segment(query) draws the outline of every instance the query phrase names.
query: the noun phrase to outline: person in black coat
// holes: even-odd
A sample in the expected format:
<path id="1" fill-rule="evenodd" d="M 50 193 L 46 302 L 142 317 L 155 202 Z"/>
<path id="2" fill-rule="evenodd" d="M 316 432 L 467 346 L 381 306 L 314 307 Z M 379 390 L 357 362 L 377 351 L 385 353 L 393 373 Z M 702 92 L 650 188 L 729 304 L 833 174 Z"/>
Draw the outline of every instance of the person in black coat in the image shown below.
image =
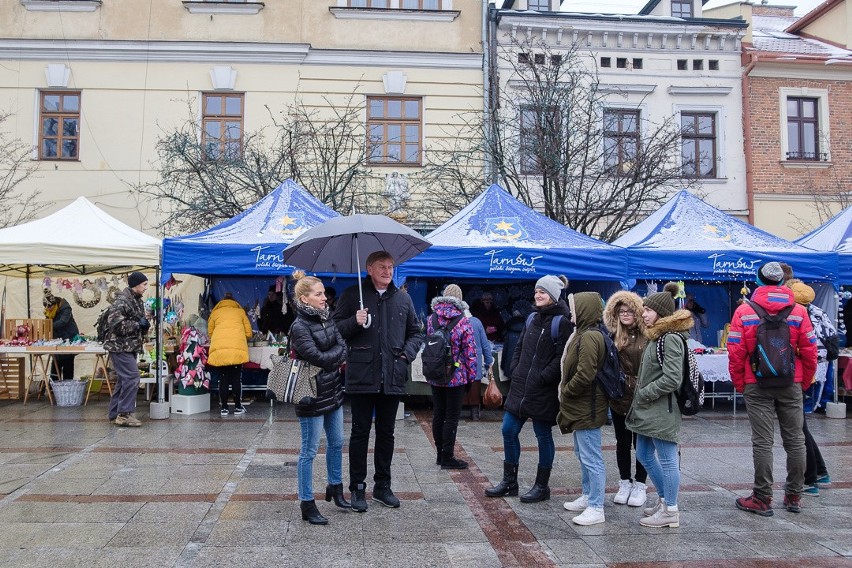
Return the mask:
<path id="1" fill-rule="evenodd" d="M 352 493 L 352 509 L 358 512 L 366 512 L 365 486 L 369 438 L 374 416 L 376 431 L 374 462 L 375 466 L 373 499 L 388 507 L 399 508 L 400 502 L 391 489 L 391 464 L 394 451 L 394 430 L 400 397 L 405 394 L 409 366 L 416 356 L 423 341 L 423 332 L 412 301 L 406 292 L 397 288 L 392 280 L 394 261 L 390 254 L 384 251 L 370 253 L 366 261 L 368 276 L 363 283 L 363 310 L 360 306 L 358 285 L 349 287 L 340 296 L 334 319 L 349 348 L 346 365 L 345 390 L 351 401 L 352 428 L 349 446 L 350 489 Z"/>
<path id="2" fill-rule="evenodd" d="M 546 500 L 550 498 L 549 479 L 555 455 L 555 448 L 552 432 L 559 411 L 558 388 L 561 378 L 560 360 L 573 327 L 567 303 L 560 299 L 562 291 L 567 284 L 567 278 L 548 275 L 537 280 L 534 296 L 535 313 L 529 326 L 522 331 L 513 356 L 510 373 L 511 383 L 504 407 L 504 416 L 502 430 L 504 445 L 504 475 L 502 481 L 494 487 L 485 491 L 488 497 L 514 496 L 518 494 L 517 472 L 521 452 L 519 434 L 525 422 L 531 418 L 538 444 L 539 456 L 535 485 L 521 497 L 521 502 L 530 503 Z M 552 322 L 560 315 L 555 339 L 552 333 Z"/>
<path id="3" fill-rule="evenodd" d="M 312 489 L 312 468 L 320 443 L 321 433 L 325 431 L 327 442 L 327 471 L 328 481 L 325 498 L 328 502 L 333 498 L 338 507 L 351 508 L 343 496 L 342 473 L 343 422 L 342 404 L 344 395 L 340 367 L 345 358 L 346 348 L 344 341 L 329 313 L 323 284 L 319 279 L 298 273 L 294 291 L 296 318 L 290 329 L 291 347 L 297 357 L 322 370 L 316 377 L 316 397 L 299 401 L 295 407 L 301 429 L 301 445 L 297 468 L 298 488 L 302 518 L 313 524 L 327 524 L 328 520 L 320 514 L 316 506 Z"/>
<path id="4" fill-rule="evenodd" d="M 273 285 L 269 287 L 267 298 L 261 308 L 260 316 L 258 319 L 258 330 L 265 334 L 271 332 L 274 334 L 287 333 L 294 320 L 292 309 L 288 309 L 286 313 L 282 313 L 283 308 L 284 296 L 283 292 L 276 292 L 276 287 Z"/>
<path id="5" fill-rule="evenodd" d="M 72 312 L 72 308 L 67 300 L 54 296 L 50 290 L 44 289 L 43 305 L 46 317 L 52 320 L 52 338 L 57 339 L 72 340 L 80 333 Z M 54 355 L 55 365 L 51 370 L 51 378 L 55 380 L 70 380 L 74 378 L 74 365 L 75 355 Z"/>

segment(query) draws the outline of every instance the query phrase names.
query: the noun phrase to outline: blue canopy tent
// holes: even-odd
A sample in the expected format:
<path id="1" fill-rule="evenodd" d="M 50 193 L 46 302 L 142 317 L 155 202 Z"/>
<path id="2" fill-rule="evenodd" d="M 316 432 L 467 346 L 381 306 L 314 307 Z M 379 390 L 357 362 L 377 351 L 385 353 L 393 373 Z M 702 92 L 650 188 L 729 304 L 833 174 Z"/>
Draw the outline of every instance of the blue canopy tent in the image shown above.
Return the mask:
<path id="1" fill-rule="evenodd" d="M 563 274 L 574 280 L 621 282 L 625 278 L 627 265 L 625 252 L 621 249 L 577 232 L 531 209 L 510 195 L 506 190 L 495 184 L 489 187 L 466 207 L 426 237 L 434 246 L 398 267 L 398 277 L 465 279 L 534 280 L 546 274 Z"/>
<path id="2" fill-rule="evenodd" d="M 833 251 L 838 253 L 838 279 L 841 284 L 852 284 L 852 207 L 848 207 L 836 215 L 826 223 L 795 241 L 796 244 L 820 251 Z"/>
<path id="3" fill-rule="evenodd" d="M 694 294 L 696 301 L 708 310 L 709 330 L 720 330 L 730 319 L 742 286 L 753 290 L 756 273 L 763 262 L 774 260 L 785 262 L 793 266 L 796 276 L 810 282 L 833 282 L 836 278 L 837 254 L 812 250 L 770 234 L 718 210 L 686 191 L 680 191 L 658 210 L 613 243 L 626 249 L 628 256 L 628 274 L 631 279 L 664 282 L 668 280 L 696 281 L 717 286 L 687 286 L 687 291 Z M 705 344 L 715 345 L 717 341 L 708 330 L 703 337 Z"/>
<path id="4" fill-rule="evenodd" d="M 288 178 L 268 195 L 237 216 L 204 231 L 184 236 L 166 238 L 163 242 L 163 269 L 164 281 L 168 279 L 171 273 L 182 273 L 203 276 L 217 275 L 240 276 L 277 276 L 290 274 L 295 269 L 283 262 L 283 249 L 305 230 L 339 214 L 325 205 L 292 180 Z"/>

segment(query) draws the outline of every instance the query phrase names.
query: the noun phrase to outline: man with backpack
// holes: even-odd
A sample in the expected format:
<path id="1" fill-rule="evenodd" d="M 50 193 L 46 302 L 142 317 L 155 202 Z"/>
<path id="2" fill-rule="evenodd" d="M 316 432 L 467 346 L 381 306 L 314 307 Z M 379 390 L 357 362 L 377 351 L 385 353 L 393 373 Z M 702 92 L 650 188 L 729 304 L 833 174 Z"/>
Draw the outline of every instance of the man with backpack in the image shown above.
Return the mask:
<path id="1" fill-rule="evenodd" d="M 734 313 L 728 337 L 729 370 L 736 392 L 743 393 L 752 430 L 754 485 L 752 495 L 736 499 L 737 508 L 763 516 L 773 516 L 772 504 L 774 423 L 773 417 L 777 416 L 787 460 L 784 506 L 789 512 L 800 513 L 800 498 L 803 489 L 806 451 L 803 430 L 803 393 L 813 381 L 817 364 L 817 345 L 812 326 L 804 307 L 795 303 L 792 290 L 781 284 L 785 275 L 779 262 L 766 262 L 757 273 L 757 287 L 750 300 L 742 303 Z"/>

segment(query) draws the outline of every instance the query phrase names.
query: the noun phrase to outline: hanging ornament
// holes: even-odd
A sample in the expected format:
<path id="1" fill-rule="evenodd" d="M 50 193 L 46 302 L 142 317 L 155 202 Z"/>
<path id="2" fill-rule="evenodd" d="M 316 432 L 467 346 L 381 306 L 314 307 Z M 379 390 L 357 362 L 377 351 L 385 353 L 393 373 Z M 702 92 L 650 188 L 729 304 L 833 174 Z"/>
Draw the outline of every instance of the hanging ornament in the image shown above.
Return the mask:
<path id="1" fill-rule="evenodd" d="M 87 309 L 96 306 L 101 300 L 101 290 L 94 285 L 89 279 L 85 279 L 82 284 L 75 280 L 72 295 L 75 303 L 80 306 Z M 85 299 L 82 297 L 84 293 L 91 294 L 91 298 Z"/>

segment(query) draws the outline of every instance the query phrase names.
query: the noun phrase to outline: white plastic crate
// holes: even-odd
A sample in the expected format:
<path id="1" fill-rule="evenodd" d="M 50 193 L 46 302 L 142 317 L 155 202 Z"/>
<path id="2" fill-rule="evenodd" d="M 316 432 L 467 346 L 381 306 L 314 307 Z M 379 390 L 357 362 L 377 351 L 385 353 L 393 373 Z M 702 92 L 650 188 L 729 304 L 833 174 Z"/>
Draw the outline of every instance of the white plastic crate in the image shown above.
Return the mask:
<path id="1" fill-rule="evenodd" d="M 171 412 L 175 414 L 180 414 L 189 415 L 198 413 L 209 412 L 210 408 L 210 393 L 206 393 L 195 395 L 189 395 L 171 394 Z"/>

